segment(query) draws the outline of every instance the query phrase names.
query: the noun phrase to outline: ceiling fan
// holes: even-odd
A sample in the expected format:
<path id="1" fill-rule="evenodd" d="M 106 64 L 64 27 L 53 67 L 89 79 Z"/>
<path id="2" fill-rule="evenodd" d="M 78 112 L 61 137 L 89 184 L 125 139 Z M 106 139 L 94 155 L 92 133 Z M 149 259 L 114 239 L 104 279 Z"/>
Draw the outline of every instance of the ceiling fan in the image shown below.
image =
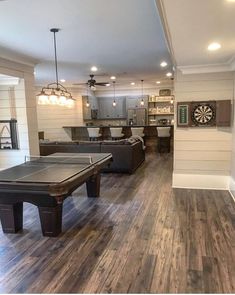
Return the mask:
<path id="1" fill-rule="evenodd" d="M 96 86 L 110 86 L 110 83 L 108 82 L 96 82 L 95 78 L 94 80 L 94 75 L 92 74 L 90 74 L 90 79 L 85 83 L 75 83 L 72 85 L 88 85 L 88 88 L 89 86 L 91 90 L 96 90 Z"/>

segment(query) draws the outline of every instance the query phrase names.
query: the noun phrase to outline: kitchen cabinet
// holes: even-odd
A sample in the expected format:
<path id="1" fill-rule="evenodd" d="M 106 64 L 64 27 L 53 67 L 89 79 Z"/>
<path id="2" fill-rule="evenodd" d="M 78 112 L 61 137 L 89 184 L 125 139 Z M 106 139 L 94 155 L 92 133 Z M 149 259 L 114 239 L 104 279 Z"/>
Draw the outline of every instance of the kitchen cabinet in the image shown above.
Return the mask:
<path id="1" fill-rule="evenodd" d="M 113 98 L 111 97 L 99 97 L 97 98 L 98 102 L 98 118 L 101 119 L 109 119 L 126 118 L 126 98 L 124 97 L 116 97 L 116 105 L 114 108 L 113 103 Z"/>
<path id="2" fill-rule="evenodd" d="M 98 101 L 96 96 L 92 95 L 93 96 L 89 96 L 89 100 L 91 107 L 92 110 L 98 110 Z"/>
<path id="3" fill-rule="evenodd" d="M 88 108 L 86 104 L 87 102 L 87 96 L 83 96 L 82 99 L 83 115 L 83 119 L 86 120 L 91 120 L 91 103 L 89 107 Z M 90 103 L 90 100 L 89 101 Z"/>
<path id="4" fill-rule="evenodd" d="M 146 107 L 148 103 L 148 97 L 146 94 L 144 97 L 143 95 L 144 102 L 144 106 L 141 106 L 140 101 L 141 103 L 142 97 L 143 96 L 127 96 L 126 99 L 126 109 L 129 110 L 127 109 L 142 108 L 146 108 Z"/>
<path id="5" fill-rule="evenodd" d="M 86 120 L 97 119 L 98 111 L 98 106 L 97 102 L 96 97 L 90 97 L 89 95 L 89 106 L 87 106 L 87 96 L 83 96 L 82 99 L 83 115 L 83 119 Z"/>

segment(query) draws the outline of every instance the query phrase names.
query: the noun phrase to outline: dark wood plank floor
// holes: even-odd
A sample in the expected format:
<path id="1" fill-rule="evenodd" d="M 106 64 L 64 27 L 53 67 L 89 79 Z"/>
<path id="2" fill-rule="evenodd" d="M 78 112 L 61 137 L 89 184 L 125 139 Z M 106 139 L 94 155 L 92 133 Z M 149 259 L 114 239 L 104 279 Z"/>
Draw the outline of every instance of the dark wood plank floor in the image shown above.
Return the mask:
<path id="1" fill-rule="evenodd" d="M 7 293 L 52 293 L 192 293 L 235 293 L 235 237 L 234 233 L 235 217 L 235 205 L 228 192 L 221 191 L 171 189 L 172 163 L 172 156 L 152 154 L 147 154 L 147 160 L 137 171 L 134 175 L 106 174 L 102 176 L 101 199 L 86 199 L 85 186 L 77 190 L 73 197 L 66 200 L 64 208 L 63 233 L 57 238 L 42 238 L 37 209 L 29 204 L 25 204 L 24 232 L 16 235 L 4 235 L 0 229 L 0 293 Z"/>

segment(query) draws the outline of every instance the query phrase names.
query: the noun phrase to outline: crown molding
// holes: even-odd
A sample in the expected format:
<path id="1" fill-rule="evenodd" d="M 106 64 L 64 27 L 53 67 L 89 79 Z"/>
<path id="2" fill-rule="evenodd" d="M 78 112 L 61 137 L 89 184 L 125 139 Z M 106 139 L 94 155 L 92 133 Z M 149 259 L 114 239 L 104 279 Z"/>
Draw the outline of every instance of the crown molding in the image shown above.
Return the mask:
<path id="1" fill-rule="evenodd" d="M 19 81 L 20 79 L 16 77 L 9 77 L 0 75 L 0 85 L 9 85 L 13 86 L 14 85 L 18 85 L 19 83 Z"/>
<path id="2" fill-rule="evenodd" d="M 182 73 L 183 74 L 187 75 L 188 74 L 200 74 L 209 73 L 228 72 L 235 71 L 235 56 L 233 56 L 228 62 L 224 63 L 213 64 L 197 65 L 181 66 L 177 66 L 177 70 L 178 68 Z"/>
<path id="3" fill-rule="evenodd" d="M 173 65 L 175 66 L 177 65 L 175 57 L 174 50 L 172 42 L 172 39 L 170 31 L 169 26 L 167 19 L 166 11 L 165 7 L 164 2 L 163 0 L 155 0 L 156 7 L 160 17 L 166 41 L 167 47 L 172 59 Z"/>
<path id="4" fill-rule="evenodd" d="M 0 57 L 3 59 L 9 60 L 10 61 L 20 63 L 20 64 L 28 66 L 33 67 L 40 61 L 38 60 L 25 55 L 12 50 L 4 47 L 0 46 Z"/>

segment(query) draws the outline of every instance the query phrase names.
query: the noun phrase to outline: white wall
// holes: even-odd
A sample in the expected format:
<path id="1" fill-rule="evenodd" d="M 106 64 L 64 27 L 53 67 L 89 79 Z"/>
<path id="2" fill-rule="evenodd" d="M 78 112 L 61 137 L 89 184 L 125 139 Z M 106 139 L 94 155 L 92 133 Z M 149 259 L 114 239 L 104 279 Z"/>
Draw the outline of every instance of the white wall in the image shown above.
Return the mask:
<path id="1" fill-rule="evenodd" d="M 232 152 L 231 169 L 231 175 L 229 188 L 231 193 L 235 199 L 235 109 L 233 109 L 233 121 L 232 138 Z M 235 73 L 234 76 L 234 80 L 233 78 L 234 86 L 233 100 L 234 104 L 233 104 L 235 107 Z"/>
<path id="2" fill-rule="evenodd" d="M 231 128 L 218 128 L 214 127 L 202 128 L 178 128 L 175 125 L 174 140 L 174 160 L 173 187 L 205 188 L 222 189 L 228 189 L 230 174 L 231 159 L 232 137 Z M 175 78 L 175 95 L 176 101 L 195 101 L 214 100 L 233 99 L 234 84 L 233 81 L 233 73 L 193 74 L 195 75 L 183 75 L 178 71 Z"/>
<path id="3" fill-rule="evenodd" d="M 9 89 L 9 86 L 1 87 L 0 96 L 0 119 L 10 119 L 13 115 L 17 120 L 18 124 L 19 142 L 20 150 L 0 150 L 0 170 L 24 162 L 25 155 L 35 155 L 39 154 L 38 138 L 37 133 L 37 123 L 36 104 L 34 90 L 34 84 L 33 67 L 0 58 L 0 73 L 3 74 L 20 78 L 20 84 Z M 9 102 L 9 96 L 14 102 L 16 108 L 11 108 Z"/>
<path id="4" fill-rule="evenodd" d="M 38 127 L 38 131 L 44 131 L 44 135 L 45 139 L 54 140 L 71 140 L 71 138 L 66 132 L 63 128 L 63 126 L 80 126 L 84 125 L 83 119 L 82 108 L 82 97 L 78 90 L 74 89 L 69 89 L 73 96 L 76 100 L 74 107 L 70 108 L 64 106 L 48 105 L 37 105 Z M 37 88 L 37 92 L 40 92 L 41 88 Z"/>

